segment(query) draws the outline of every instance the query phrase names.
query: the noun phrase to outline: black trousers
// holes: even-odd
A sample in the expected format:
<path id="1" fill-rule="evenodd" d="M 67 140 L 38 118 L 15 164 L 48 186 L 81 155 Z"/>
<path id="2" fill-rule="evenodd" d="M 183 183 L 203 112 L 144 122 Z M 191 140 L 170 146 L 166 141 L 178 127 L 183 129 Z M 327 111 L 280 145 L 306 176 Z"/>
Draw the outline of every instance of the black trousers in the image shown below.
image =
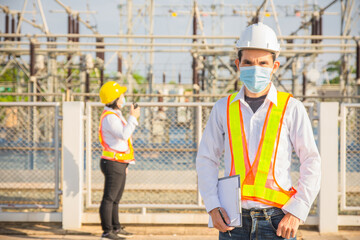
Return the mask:
<path id="1" fill-rule="evenodd" d="M 101 170 L 104 175 L 105 179 L 104 190 L 99 212 L 100 214 L 102 228 L 104 232 L 109 232 L 113 230 L 120 229 L 121 225 L 120 224 L 118 214 L 118 205 L 123 193 L 126 179 L 126 169 L 129 163 L 122 163 L 104 159 L 100 159 L 100 166 Z"/>

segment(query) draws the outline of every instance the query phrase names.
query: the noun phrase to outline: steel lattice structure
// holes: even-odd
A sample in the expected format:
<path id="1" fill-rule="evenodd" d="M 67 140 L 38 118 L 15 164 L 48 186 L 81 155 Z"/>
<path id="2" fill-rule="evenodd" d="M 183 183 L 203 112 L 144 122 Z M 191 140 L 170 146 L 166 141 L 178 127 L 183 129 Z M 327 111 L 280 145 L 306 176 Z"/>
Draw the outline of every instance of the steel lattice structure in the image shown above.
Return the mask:
<path id="1" fill-rule="evenodd" d="M 191 68 L 191 78 L 193 93 L 223 94 L 239 88 L 239 75 L 233 61 L 236 57 L 233 41 L 239 38 L 235 35 L 224 35 L 224 18 L 238 19 L 246 17 L 248 25 L 269 18 L 273 18 L 282 48 L 281 55 L 284 62 L 274 78 L 274 82 L 281 89 L 291 92 L 296 95 L 309 95 L 309 86 L 319 90 L 312 81 L 314 75 L 324 74 L 325 70 L 314 72 L 314 65 L 322 54 L 338 54 L 341 60 L 340 71 L 340 84 L 336 87 L 341 95 L 350 96 L 356 95 L 356 87 L 360 83 L 359 36 L 353 35 L 352 27 L 358 27 L 359 12 L 358 3 L 354 0 L 335 0 L 322 3 L 323 7 L 303 1 L 297 5 L 275 5 L 274 0 L 265 0 L 257 4 L 225 4 L 223 0 L 218 0 L 209 5 L 196 0 L 182 4 L 162 4 L 154 0 L 137 0 L 121 1 L 119 5 L 120 28 L 119 34 L 109 35 L 99 34 L 98 30 L 81 17 L 82 12 L 65 5 L 59 0 L 55 0 L 67 15 L 68 23 L 68 34 L 57 34 L 52 32 L 46 21 L 41 0 L 33 0 L 37 7 L 35 13 L 41 15 L 41 22 L 37 23 L 26 18 L 28 0 L 25 0 L 21 11 L 17 11 L 1 5 L 5 22 L 4 33 L 0 34 L 0 48 L 1 78 L 13 68 L 13 81 L 0 81 L 1 86 L 10 88 L 17 93 L 42 93 L 51 94 L 41 99 L 48 101 L 54 100 L 53 94 L 65 93 L 69 101 L 71 93 L 96 93 L 101 85 L 110 78 L 115 79 L 129 86 L 130 92 L 139 92 L 141 88 L 147 93 L 156 93 L 154 69 L 154 59 L 156 54 L 187 54 Z M 165 17 L 183 16 L 189 19 L 185 35 L 154 35 L 155 19 L 160 16 Z M 322 32 L 323 16 L 339 14 L 341 18 L 340 30 L 341 34 L 337 36 L 324 36 Z M 281 22 L 295 15 L 302 18 L 301 24 L 288 35 L 282 35 Z M 41 30 L 42 34 L 21 34 L 21 26 L 25 23 Z M 105 77 L 104 70 L 117 59 L 117 75 Z M 145 83 L 138 83 L 134 77 L 134 72 L 140 65 L 144 69 Z M 205 16 L 212 19 L 211 35 L 207 32 Z M 339 12 L 328 12 L 328 8 L 339 2 Z M 93 34 L 80 34 L 80 26 L 90 29 Z M 352 65 L 356 65 L 356 75 L 352 74 Z M 31 101 L 42 100 L 38 97 L 29 97 Z M 106 61 L 105 54 L 110 54 L 110 58 Z M 179 72 L 179 84 L 182 77 Z M 165 72 L 162 79 L 165 83 Z M 57 13 L 62 11 L 51 11 Z"/>

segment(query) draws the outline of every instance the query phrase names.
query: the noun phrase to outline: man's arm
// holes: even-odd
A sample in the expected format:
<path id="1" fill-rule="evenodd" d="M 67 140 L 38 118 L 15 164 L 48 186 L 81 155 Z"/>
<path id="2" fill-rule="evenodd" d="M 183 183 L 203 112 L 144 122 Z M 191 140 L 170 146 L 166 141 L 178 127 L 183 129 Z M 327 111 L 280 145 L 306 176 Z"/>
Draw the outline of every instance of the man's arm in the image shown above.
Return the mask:
<path id="1" fill-rule="evenodd" d="M 220 114 L 227 114 L 222 107 L 224 104 L 223 99 L 216 103 L 212 110 L 201 139 L 196 160 L 196 166 L 198 177 L 198 184 L 201 195 L 204 201 L 207 212 L 212 216 L 214 227 L 222 231 L 232 230 L 233 229 L 226 226 L 217 210 L 220 204 L 217 192 L 218 175 L 220 162 L 219 161 L 224 149 L 224 132 Z"/>
<path id="2" fill-rule="evenodd" d="M 304 223 L 305 222 L 312 204 L 316 197 L 320 189 L 321 171 L 321 160 L 314 138 L 311 123 L 305 108 L 301 102 L 296 100 L 296 105 L 290 119 L 291 123 L 289 128 L 290 134 L 290 138 L 296 153 L 300 160 L 300 177 L 298 182 L 297 193 L 281 208 L 287 212 L 287 213 L 282 221 L 280 222 L 277 234 L 287 238 L 291 235 L 295 235 L 301 219 Z"/>
<path id="3" fill-rule="evenodd" d="M 302 103 L 298 102 L 297 103 L 292 116 L 292 123 L 290 127 L 290 138 L 296 153 L 300 160 L 300 177 L 298 181 L 297 193 L 293 196 L 283 208 L 286 211 L 291 213 L 303 221 L 305 221 L 310 210 L 311 206 L 317 195 L 320 189 L 321 171 L 321 159 L 314 139 L 312 126 L 305 108 Z"/>

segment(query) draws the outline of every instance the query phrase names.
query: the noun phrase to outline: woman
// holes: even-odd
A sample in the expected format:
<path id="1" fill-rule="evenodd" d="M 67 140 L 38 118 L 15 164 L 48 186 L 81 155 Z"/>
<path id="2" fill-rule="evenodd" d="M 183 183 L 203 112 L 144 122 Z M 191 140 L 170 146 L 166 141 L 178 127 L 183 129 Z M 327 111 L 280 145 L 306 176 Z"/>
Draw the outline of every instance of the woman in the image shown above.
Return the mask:
<path id="1" fill-rule="evenodd" d="M 125 104 L 125 99 L 124 94 L 127 88 L 113 81 L 104 84 L 100 90 L 100 101 L 106 105 L 100 119 L 99 130 L 99 139 L 103 149 L 100 164 L 101 170 L 105 178 L 104 191 L 101 203 L 100 210 L 101 225 L 103 230 L 102 239 L 124 239 L 120 237 L 128 237 L 132 235 L 121 227 L 118 216 L 118 205 L 124 189 L 128 164 L 134 161 L 134 153 L 131 140 L 131 136 L 138 124 L 137 119 L 140 115 L 140 107 L 136 108 L 131 104 L 130 115 L 126 121 L 122 114 L 121 110 Z"/>

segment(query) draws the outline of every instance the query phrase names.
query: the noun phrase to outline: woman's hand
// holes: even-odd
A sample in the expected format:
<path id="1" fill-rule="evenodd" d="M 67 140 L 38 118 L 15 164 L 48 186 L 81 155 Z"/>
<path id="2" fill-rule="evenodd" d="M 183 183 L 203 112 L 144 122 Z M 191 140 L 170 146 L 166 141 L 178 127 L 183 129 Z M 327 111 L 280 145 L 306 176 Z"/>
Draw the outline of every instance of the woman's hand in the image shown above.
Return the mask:
<path id="1" fill-rule="evenodd" d="M 139 118 L 140 116 L 140 107 L 138 107 L 135 109 L 133 104 L 132 103 L 130 111 L 130 115 L 136 117 L 134 118 Z"/>

